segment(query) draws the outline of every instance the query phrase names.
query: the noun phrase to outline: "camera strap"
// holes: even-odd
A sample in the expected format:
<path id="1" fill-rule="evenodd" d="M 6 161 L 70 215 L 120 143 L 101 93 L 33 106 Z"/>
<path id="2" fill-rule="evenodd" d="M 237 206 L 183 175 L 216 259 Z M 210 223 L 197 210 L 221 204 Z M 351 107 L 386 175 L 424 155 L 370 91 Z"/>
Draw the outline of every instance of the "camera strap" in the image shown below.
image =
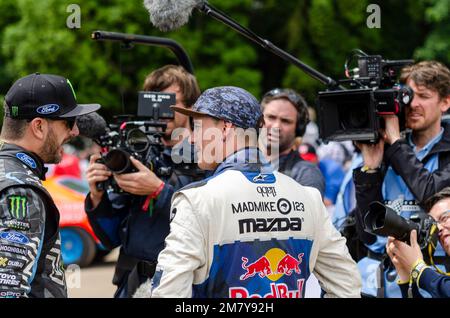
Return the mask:
<path id="1" fill-rule="evenodd" d="M 384 264 L 387 257 L 387 254 L 384 254 L 377 269 L 377 275 L 376 273 L 377 281 L 377 298 L 385 298 L 385 264 Z"/>
<path id="2" fill-rule="evenodd" d="M 428 254 L 429 260 L 431 264 L 437 272 L 441 274 L 446 276 L 450 276 L 450 258 L 446 256 L 447 257 L 440 257 L 442 256 L 434 257 L 435 249 L 436 251 L 436 246 L 437 238 L 434 240 L 430 240 L 427 247 L 426 247 Z M 437 237 L 438 227 L 434 224 L 433 224 L 430 230 L 430 236 L 433 237 L 433 235 Z M 445 266 L 447 272 L 443 272 L 437 265 L 441 265 Z"/>

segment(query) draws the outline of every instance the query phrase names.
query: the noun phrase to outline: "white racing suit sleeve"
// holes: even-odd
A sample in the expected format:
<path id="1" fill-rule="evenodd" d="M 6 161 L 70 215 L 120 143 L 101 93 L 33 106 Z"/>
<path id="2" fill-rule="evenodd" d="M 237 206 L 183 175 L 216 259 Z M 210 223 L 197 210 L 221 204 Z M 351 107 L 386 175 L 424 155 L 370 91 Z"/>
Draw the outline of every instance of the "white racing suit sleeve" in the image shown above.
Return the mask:
<path id="1" fill-rule="evenodd" d="M 17 187 L 8 189 L 0 195 L 0 297 L 26 297 L 31 290 L 31 284 L 35 277 L 43 241 L 46 209 L 42 200 L 33 190 Z"/>
<path id="2" fill-rule="evenodd" d="M 177 298 L 188 298 L 192 297 L 192 286 L 194 282 L 195 271 L 200 267 L 204 266 L 206 258 L 206 242 L 203 233 L 204 233 L 198 221 L 197 215 L 185 195 L 181 193 L 176 193 L 171 208 L 175 216 L 170 225 L 170 233 L 166 239 L 166 244 L 165 249 L 159 254 L 157 268 L 152 283 L 152 297 Z"/>
<path id="3" fill-rule="evenodd" d="M 317 237 L 318 239 L 318 254 L 314 269 L 313 271 L 325 293 L 324 297 L 359 298 L 361 290 L 361 278 L 356 264 L 351 257 L 348 251 L 345 238 L 338 232 L 331 222 L 328 212 L 322 202 L 320 202 L 321 207 L 316 208 L 318 212 L 316 225 L 319 229 Z"/>

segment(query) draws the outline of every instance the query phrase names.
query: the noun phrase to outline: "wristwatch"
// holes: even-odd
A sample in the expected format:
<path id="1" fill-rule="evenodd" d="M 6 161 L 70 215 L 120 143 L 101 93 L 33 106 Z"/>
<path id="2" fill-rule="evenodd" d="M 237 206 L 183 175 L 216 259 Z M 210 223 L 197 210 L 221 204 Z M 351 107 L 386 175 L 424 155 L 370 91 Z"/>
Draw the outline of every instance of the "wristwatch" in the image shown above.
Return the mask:
<path id="1" fill-rule="evenodd" d="M 417 281 L 421 274 L 424 269 L 428 267 L 424 261 L 423 260 L 419 260 L 415 263 L 417 263 L 413 268 L 411 272 L 411 277 L 413 281 L 413 282 L 417 282 Z"/>
<path id="2" fill-rule="evenodd" d="M 378 168 L 370 168 L 369 166 L 365 165 L 361 168 L 361 172 L 366 173 L 374 173 L 378 171 L 379 170 L 379 166 Z"/>

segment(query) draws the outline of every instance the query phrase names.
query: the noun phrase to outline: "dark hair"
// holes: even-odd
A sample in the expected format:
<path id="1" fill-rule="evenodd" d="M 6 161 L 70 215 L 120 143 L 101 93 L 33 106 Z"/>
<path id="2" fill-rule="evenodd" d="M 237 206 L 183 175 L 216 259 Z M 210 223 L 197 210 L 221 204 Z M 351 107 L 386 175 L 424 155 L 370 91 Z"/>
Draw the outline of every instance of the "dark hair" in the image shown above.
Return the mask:
<path id="1" fill-rule="evenodd" d="M 444 199 L 450 198 L 450 187 L 446 187 L 428 199 L 423 203 L 423 206 L 426 212 L 428 213 L 435 204 L 440 201 Z"/>
<path id="2" fill-rule="evenodd" d="M 181 93 L 183 97 L 183 104 L 187 107 L 191 107 L 196 101 L 200 95 L 200 89 L 195 76 L 187 72 L 183 67 L 174 65 L 166 65 L 150 73 L 146 78 L 143 87 L 147 91 L 161 91 L 169 87 L 174 84 L 178 84 Z"/>
<path id="3" fill-rule="evenodd" d="M 404 68 L 401 73 L 400 81 L 405 85 L 408 80 L 412 80 L 416 85 L 423 86 L 427 88 L 437 92 L 441 98 L 445 98 L 450 95 L 450 70 L 446 66 L 439 62 L 435 61 L 424 61 Z"/>
<path id="4" fill-rule="evenodd" d="M 3 107 L 4 112 L 3 123 L 1 131 L 1 138 L 9 140 L 17 140 L 21 139 L 24 135 L 29 123 L 29 121 L 25 119 L 14 119 L 8 116 L 9 114 L 9 108 L 5 101 Z"/>
<path id="5" fill-rule="evenodd" d="M 262 110 L 264 110 L 265 106 L 272 101 L 282 99 L 286 100 L 293 104 L 297 111 L 296 127 L 298 127 L 299 132 L 298 134 L 302 136 L 305 132 L 306 126 L 310 121 L 307 102 L 301 95 L 292 89 L 281 89 L 278 88 L 271 90 L 264 95 L 261 104 Z"/>

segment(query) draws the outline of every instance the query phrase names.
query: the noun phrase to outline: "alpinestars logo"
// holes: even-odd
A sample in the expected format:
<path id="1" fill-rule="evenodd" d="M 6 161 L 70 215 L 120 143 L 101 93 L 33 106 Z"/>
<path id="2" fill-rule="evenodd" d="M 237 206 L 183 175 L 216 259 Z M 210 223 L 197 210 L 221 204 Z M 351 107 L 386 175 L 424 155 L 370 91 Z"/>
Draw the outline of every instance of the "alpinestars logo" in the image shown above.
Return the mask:
<path id="1" fill-rule="evenodd" d="M 17 195 L 7 196 L 9 211 L 11 216 L 15 218 L 15 219 L 22 220 L 26 217 L 28 212 L 27 205 L 27 197 Z"/>

